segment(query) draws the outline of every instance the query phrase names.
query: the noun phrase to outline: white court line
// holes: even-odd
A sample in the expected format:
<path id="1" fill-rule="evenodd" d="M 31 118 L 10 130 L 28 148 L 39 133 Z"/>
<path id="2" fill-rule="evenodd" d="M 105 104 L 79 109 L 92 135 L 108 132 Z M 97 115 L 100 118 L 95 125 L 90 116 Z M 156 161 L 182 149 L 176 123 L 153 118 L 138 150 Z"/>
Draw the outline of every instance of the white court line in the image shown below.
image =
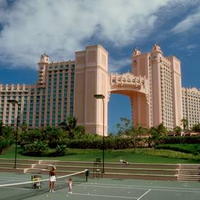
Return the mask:
<path id="1" fill-rule="evenodd" d="M 102 188 L 117 189 L 129 190 L 132 189 L 143 190 L 147 190 L 147 188 L 141 188 L 137 187 L 139 188 L 135 187 L 126 187 L 122 186 L 116 187 L 111 187 L 107 185 L 108 186 L 104 185 L 77 185 L 81 187 L 87 187 L 85 186 L 89 187 Z"/>
<path id="2" fill-rule="evenodd" d="M 71 195 L 86 196 L 101 197 L 108 198 L 123 199 L 136 199 L 137 200 L 137 198 L 135 197 L 131 197 L 117 196 L 103 195 L 88 194 L 80 193 L 72 193 Z"/>
<path id="3" fill-rule="evenodd" d="M 10 179 L 9 180 L 3 179 L 5 180 L 0 180 L 0 186 L 3 185 L 8 184 L 12 184 L 19 183 L 16 181 L 20 181 L 18 180 L 23 181 L 27 181 L 27 179 L 12 179 L 14 180 Z M 30 180 L 29 179 L 29 181 L 30 181 Z"/>
<path id="4" fill-rule="evenodd" d="M 13 183 L 15 181 L 17 180 L 13 180 L 9 179 L 11 180 L 4 179 L 2 180 L 1 178 L 0 183 L 0 184 L 9 183 Z"/>
<path id="5" fill-rule="evenodd" d="M 151 191 L 151 189 L 149 189 L 149 190 L 142 195 L 142 196 L 137 199 L 138 200 L 139 200 L 145 196 L 145 195 Z"/>
<path id="6" fill-rule="evenodd" d="M 124 189 L 128 190 L 132 189 L 141 190 L 146 190 L 150 188 L 152 189 L 150 190 L 158 191 L 169 192 L 173 192 L 190 193 L 200 193 L 200 190 L 198 189 L 186 188 L 188 189 L 184 188 L 175 188 L 175 189 L 167 187 L 151 187 L 145 186 L 129 187 L 112 187 L 108 185 L 107 186 L 103 185 L 81 185 L 81 187 L 87 187 L 85 186 L 91 187 L 102 188 L 119 189 Z"/>
<path id="7" fill-rule="evenodd" d="M 145 190 L 150 188 L 151 190 L 164 191 L 172 191 L 185 192 L 183 193 L 188 192 L 195 192 L 199 193 L 200 191 L 198 188 L 194 188 L 188 187 L 189 188 L 179 187 L 166 187 L 152 186 L 148 186 L 132 185 L 123 185 L 123 187 L 119 185 L 119 186 L 116 184 L 100 184 L 102 183 L 95 184 L 91 183 L 93 184 L 84 184 L 83 186 L 101 187 L 105 187 L 106 189 L 106 186 L 110 188 L 114 188 L 129 189 L 136 189 Z M 116 187 L 110 187 L 112 186 L 118 186 Z"/>
<path id="8" fill-rule="evenodd" d="M 14 177 L 14 180 L 27 180 L 29 178 L 25 177 L 21 177 L 23 178 L 19 177 Z M 9 179 L 13 180 L 13 177 L 10 177 L 0 176 L 1 179 L 6 180 L 11 180 Z"/>
<path id="9" fill-rule="evenodd" d="M 16 190 L 29 191 L 35 190 L 36 189 L 28 188 L 24 188 L 10 187 L 2 187 L 3 189 L 8 190 L 13 189 L 11 190 Z"/>

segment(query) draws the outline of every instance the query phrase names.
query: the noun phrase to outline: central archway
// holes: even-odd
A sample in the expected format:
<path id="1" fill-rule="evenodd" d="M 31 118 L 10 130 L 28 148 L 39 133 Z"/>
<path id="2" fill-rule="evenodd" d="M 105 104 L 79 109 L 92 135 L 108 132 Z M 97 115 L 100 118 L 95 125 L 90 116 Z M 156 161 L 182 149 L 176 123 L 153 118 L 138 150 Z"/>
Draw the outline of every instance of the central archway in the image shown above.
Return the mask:
<path id="1" fill-rule="evenodd" d="M 126 118 L 131 120 L 132 118 L 131 105 L 130 98 L 124 95 L 112 93 L 110 96 L 108 103 L 108 133 L 116 134 L 118 132 L 117 125 L 120 121 L 120 119 L 121 117 Z"/>
<path id="2" fill-rule="evenodd" d="M 130 100 L 131 108 L 131 116 L 133 121 L 133 125 L 137 127 L 138 126 L 150 127 L 149 126 L 149 115 L 148 94 L 145 84 L 147 81 L 144 77 L 140 76 L 136 76 L 130 73 L 125 73 L 123 74 L 110 74 L 110 93 L 113 94 L 119 94 L 127 96 Z"/>

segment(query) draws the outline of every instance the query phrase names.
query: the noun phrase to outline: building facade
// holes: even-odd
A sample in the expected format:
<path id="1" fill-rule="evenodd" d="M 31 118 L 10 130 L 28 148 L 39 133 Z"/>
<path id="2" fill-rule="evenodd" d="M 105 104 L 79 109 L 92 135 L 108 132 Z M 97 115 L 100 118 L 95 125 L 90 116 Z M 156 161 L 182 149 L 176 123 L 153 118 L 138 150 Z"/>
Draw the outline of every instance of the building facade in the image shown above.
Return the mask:
<path id="1" fill-rule="evenodd" d="M 164 57 L 163 53 L 158 45 L 154 45 L 151 52 L 146 54 L 134 53 L 132 58 L 133 64 L 133 73 L 137 74 L 139 73 L 142 75 L 146 76 L 148 80 L 148 84 L 146 84 L 147 89 L 148 101 L 148 114 L 149 118 L 146 124 L 149 127 L 158 125 L 162 123 L 169 129 L 173 129 L 176 125 L 180 125 L 182 117 L 181 92 L 181 72 L 180 61 L 176 57 L 172 56 L 168 57 Z M 143 125 L 139 119 L 135 125 Z"/>
<path id="2" fill-rule="evenodd" d="M 174 56 L 165 57 L 160 47 L 155 44 L 152 48 L 151 52 L 143 53 L 139 50 L 135 49 L 132 56 L 132 68 L 131 72 L 120 74 L 108 73 L 108 52 L 100 45 L 96 45 L 86 46 L 84 50 L 75 52 L 75 61 L 50 62 L 49 56 L 45 54 L 42 55 L 38 64 L 38 79 L 36 85 L 6 85 L 0 84 L 0 119 L 5 125 L 16 126 L 17 122 L 17 115 L 19 118 L 19 123 L 25 123 L 31 128 L 39 128 L 47 126 L 59 126 L 60 123 L 66 121 L 67 117 L 73 116 L 78 118 L 78 125 L 85 125 L 86 132 L 107 135 L 107 127 L 108 103 L 110 94 L 115 93 L 127 96 L 130 100 L 132 117 L 134 126 L 141 126 L 148 127 L 157 126 L 162 122 L 167 128 L 172 130 L 176 126 L 181 126 L 181 120 L 184 118 L 188 119 L 190 128 L 194 124 L 200 122 L 199 116 L 200 106 L 200 92 L 196 89 L 190 89 L 182 88 L 181 79 L 181 62 Z M 94 98 L 97 93 L 104 97 L 100 99 Z M 9 102 L 9 100 L 15 100 L 15 104 Z"/>
<path id="3" fill-rule="evenodd" d="M 4 85 L 0 84 L 0 101 L 1 103 L 0 120 L 2 120 L 4 124 L 9 125 L 16 125 L 17 117 L 18 115 L 20 123 L 26 123 L 29 127 L 38 128 L 46 126 L 57 126 L 67 118 L 67 116 L 73 116 L 74 88 L 74 74 L 75 62 L 73 61 L 50 63 L 49 58 L 46 54 L 42 55 L 38 64 L 39 69 L 38 74 L 38 80 L 35 86 L 21 85 Z M 18 104 L 9 103 L 9 100 L 16 100 Z"/>
<path id="4" fill-rule="evenodd" d="M 192 128 L 194 124 L 199 124 L 200 122 L 200 91 L 196 88 L 182 88 L 182 95 L 183 115 L 183 119 L 186 119 L 188 122 L 188 128 L 190 129 Z"/>

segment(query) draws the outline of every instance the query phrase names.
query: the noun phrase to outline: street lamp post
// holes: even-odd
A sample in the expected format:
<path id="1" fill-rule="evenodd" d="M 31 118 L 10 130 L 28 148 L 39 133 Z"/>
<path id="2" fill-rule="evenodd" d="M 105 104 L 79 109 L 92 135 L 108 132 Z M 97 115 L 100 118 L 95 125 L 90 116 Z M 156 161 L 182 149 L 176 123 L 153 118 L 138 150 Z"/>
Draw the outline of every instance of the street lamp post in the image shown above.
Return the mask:
<path id="1" fill-rule="evenodd" d="M 103 139 L 102 154 L 102 158 L 103 166 L 102 173 L 104 173 L 105 172 L 104 167 L 104 161 L 105 151 L 104 153 L 105 147 L 104 132 L 104 105 L 105 101 L 104 103 L 105 96 L 102 94 L 96 94 L 95 93 L 94 98 L 98 99 L 102 99 L 103 107 Z"/>
<path id="2" fill-rule="evenodd" d="M 15 153 L 14 168 L 18 167 L 17 166 L 17 151 L 18 137 L 18 133 L 19 119 L 18 110 L 19 112 L 19 105 L 17 100 L 8 100 L 8 102 L 14 104 L 15 105 L 16 103 L 17 107 L 17 119 L 16 128 L 15 143 Z"/>

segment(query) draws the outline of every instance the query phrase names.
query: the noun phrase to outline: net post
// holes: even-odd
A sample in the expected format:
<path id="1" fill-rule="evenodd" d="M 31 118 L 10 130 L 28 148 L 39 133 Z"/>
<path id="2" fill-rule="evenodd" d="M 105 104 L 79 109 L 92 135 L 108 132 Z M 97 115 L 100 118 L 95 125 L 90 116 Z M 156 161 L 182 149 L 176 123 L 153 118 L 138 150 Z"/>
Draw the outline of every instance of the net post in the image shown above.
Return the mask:
<path id="1" fill-rule="evenodd" d="M 85 170 L 86 182 L 88 182 L 89 173 L 90 173 L 88 169 Z"/>

